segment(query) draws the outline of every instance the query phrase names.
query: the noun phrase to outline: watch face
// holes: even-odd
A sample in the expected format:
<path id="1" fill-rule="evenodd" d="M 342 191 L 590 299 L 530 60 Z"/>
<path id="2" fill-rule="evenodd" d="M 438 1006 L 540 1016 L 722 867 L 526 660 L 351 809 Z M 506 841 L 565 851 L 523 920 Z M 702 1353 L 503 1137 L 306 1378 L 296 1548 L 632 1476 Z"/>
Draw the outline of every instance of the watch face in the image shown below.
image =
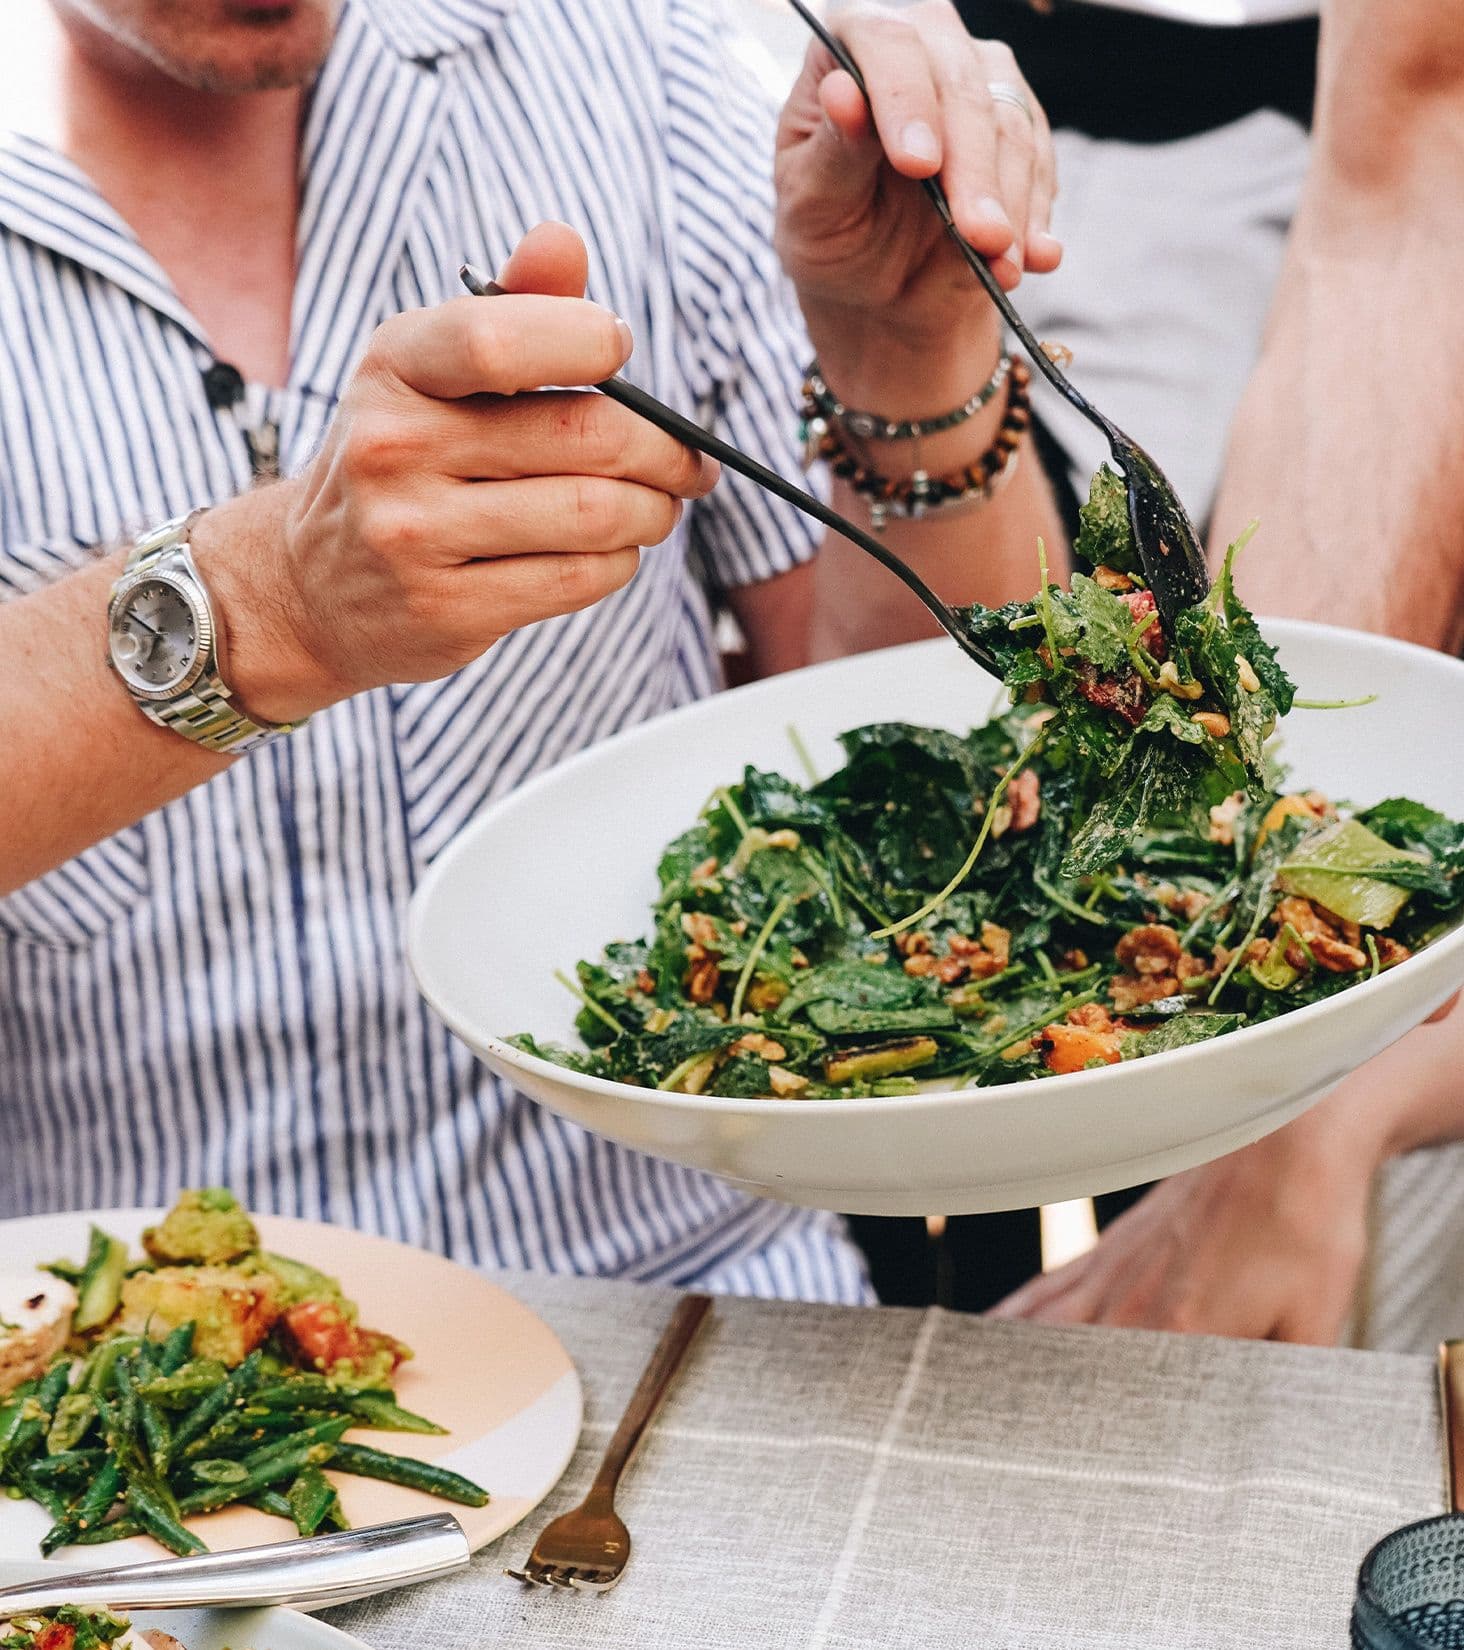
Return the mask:
<path id="1" fill-rule="evenodd" d="M 200 614 L 183 590 L 169 580 L 148 577 L 124 594 L 113 612 L 110 635 L 111 659 L 130 688 L 150 698 L 164 698 L 190 685 L 200 673 L 206 644 L 200 642 Z"/>

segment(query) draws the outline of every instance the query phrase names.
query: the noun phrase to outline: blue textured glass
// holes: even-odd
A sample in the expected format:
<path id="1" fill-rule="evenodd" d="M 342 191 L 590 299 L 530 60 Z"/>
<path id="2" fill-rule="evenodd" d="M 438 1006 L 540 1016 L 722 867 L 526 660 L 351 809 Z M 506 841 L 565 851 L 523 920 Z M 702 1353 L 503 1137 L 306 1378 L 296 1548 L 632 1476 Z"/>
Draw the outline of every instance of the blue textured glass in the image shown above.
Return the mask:
<path id="1" fill-rule="evenodd" d="M 1464 1650 L 1464 1515 L 1451 1514 L 1410 1525 L 1393 1532 L 1374 1547 L 1361 1565 L 1351 1624 L 1351 1642 L 1354 1650 Z"/>

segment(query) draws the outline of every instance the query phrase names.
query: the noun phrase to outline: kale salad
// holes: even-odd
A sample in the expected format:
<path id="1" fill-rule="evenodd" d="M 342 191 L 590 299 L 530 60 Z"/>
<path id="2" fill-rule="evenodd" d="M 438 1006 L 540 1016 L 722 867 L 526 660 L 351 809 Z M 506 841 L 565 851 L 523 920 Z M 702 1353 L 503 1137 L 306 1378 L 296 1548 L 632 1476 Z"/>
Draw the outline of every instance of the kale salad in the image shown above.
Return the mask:
<path id="1" fill-rule="evenodd" d="M 793 1100 L 903 1094 L 923 1083 L 990 1085 L 1080 1071 L 1193 1044 L 1321 1000 L 1394 966 L 1459 920 L 1464 897 L 1464 826 L 1404 797 L 1362 807 L 1289 785 L 1265 746 L 1279 718 L 1294 708 L 1346 708 L 1302 700 L 1233 587 L 1234 546 L 1212 591 L 1165 633 L 1139 573 L 1121 479 L 1105 468 L 1095 478 L 1074 550 L 1091 569 L 1062 589 L 1043 575 L 1034 601 L 966 610 L 964 620 L 1000 661 L 1011 708 L 965 735 L 896 722 L 843 734 L 844 767 L 804 783 L 753 768 L 720 789 L 661 857 L 653 930 L 645 940 L 617 941 L 562 980 L 580 999 L 578 1050 L 516 1036 L 514 1046 L 578 1071 L 670 1092 Z"/>

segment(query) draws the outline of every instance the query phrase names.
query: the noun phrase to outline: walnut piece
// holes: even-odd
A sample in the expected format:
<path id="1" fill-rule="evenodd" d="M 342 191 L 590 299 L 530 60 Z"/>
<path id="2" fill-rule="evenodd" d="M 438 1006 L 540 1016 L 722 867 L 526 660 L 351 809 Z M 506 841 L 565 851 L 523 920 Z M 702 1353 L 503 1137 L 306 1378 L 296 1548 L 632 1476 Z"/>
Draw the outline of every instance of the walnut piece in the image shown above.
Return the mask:
<path id="1" fill-rule="evenodd" d="M 1036 824 L 1040 815 L 1040 782 L 1038 774 L 1030 768 L 1019 772 L 1007 787 L 1006 801 L 1011 811 L 1010 829 L 1016 833 L 1024 832 Z"/>
<path id="2" fill-rule="evenodd" d="M 1175 929 L 1164 925 L 1150 924 L 1133 928 L 1119 940 L 1115 955 L 1123 970 L 1140 976 L 1152 976 L 1175 973 L 1181 954 L 1179 936 Z"/>
<path id="3" fill-rule="evenodd" d="M 761 1056 L 772 1064 L 787 1058 L 786 1048 L 774 1039 L 760 1032 L 751 1032 L 745 1034 L 730 1045 L 730 1052 L 734 1054 L 741 1053 Z"/>
<path id="4" fill-rule="evenodd" d="M 1209 840 L 1223 846 L 1232 846 L 1234 842 L 1234 826 L 1245 805 L 1245 793 L 1237 790 L 1220 803 L 1209 808 Z"/>

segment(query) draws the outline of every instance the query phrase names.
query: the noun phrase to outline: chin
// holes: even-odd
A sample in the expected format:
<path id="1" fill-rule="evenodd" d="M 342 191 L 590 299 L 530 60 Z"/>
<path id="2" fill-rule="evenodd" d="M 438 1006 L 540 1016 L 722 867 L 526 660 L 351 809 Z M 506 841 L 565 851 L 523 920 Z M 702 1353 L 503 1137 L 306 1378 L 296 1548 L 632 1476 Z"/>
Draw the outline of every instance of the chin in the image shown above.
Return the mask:
<path id="1" fill-rule="evenodd" d="M 342 0 L 63 0 L 64 9 L 74 10 L 89 26 L 109 38 L 112 44 L 134 52 L 178 83 L 203 91 L 235 94 L 305 85 L 315 78 L 329 51 Z"/>

